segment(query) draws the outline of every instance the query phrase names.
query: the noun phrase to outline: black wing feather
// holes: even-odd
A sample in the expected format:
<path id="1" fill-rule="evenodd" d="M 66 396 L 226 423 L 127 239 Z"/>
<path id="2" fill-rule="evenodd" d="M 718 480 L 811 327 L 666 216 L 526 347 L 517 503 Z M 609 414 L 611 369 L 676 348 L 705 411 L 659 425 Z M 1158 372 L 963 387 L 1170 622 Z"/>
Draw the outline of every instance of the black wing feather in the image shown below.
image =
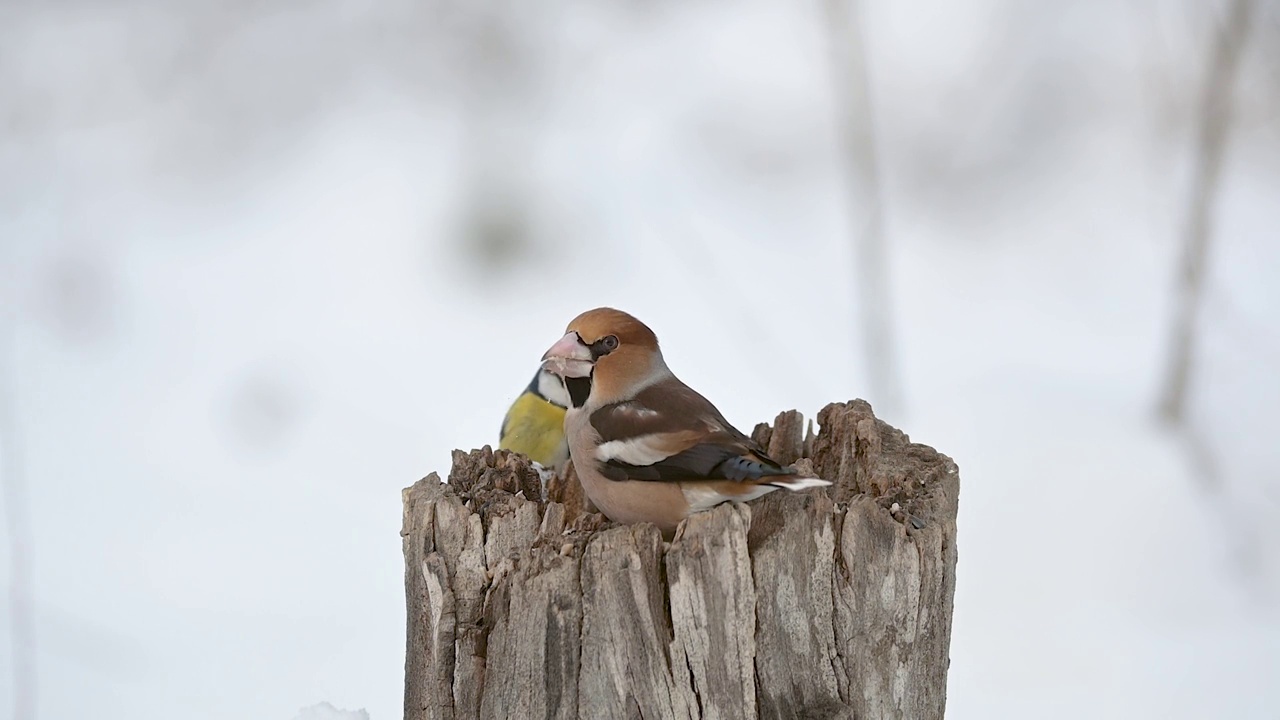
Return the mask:
<path id="1" fill-rule="evenodd" d="M 706 440 L 650 465 L 634 465 L 616 460 L 600 463 L 605 476 L 616 480 L 673 481 L 721 479 L 743 482 L 770 476 L 796 474 L 767 456 L 755 442 L 728 423 L 712 404 L 687 386 L 679 385 L 643 390 L 636 399 L 603 407 L 591 414 L 591 423 L 604 442 L 628 439 L 652 434 L 715 428 Z M 661 415 L 647 411 L 650 405 L 663 407 L 665 412 Z"/>

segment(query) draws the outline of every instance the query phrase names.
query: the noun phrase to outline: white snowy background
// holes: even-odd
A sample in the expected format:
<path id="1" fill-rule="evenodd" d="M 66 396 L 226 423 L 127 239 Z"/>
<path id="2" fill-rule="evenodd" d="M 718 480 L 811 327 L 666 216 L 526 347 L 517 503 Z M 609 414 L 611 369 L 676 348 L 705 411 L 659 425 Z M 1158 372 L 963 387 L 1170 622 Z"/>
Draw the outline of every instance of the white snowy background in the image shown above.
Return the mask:
<path id="1" fill-rule="evenodd" d="M 859 225 L 838 133 L 830 22 L 823 3 L 606 0 L 256 3 L 68 0 L 0 6 L 0 448 L 5 476 L 0 698 L 43 719 L 218 719 L 389 720 L 400 717 L 404 644 L 400 489 L 433 470 L 447 472 L 450 450 L 494 443 L 502 415 L 573 314 L 604 303 L 630 310 L 658 331 L 671 367 L 745 429 L 792 406 L 812 416 L 825 402 L 875 395 L 860 351 L 853 237 Z M 904 401 L 885 418 L 956 459 L 962 471 L 958 577 L 947 715 L 952 718 L 1280 718 L 1280 174 L 1280 8 L 1260 2 L 1242 56 L 1192 383 L 1190 442 L 1156 421 L 1189 184 L 1196 105 L 1220 3 L 1019 3 L 1008 0 L 869 1 L 863 15 L 883 190 L 893 321 Z"/>

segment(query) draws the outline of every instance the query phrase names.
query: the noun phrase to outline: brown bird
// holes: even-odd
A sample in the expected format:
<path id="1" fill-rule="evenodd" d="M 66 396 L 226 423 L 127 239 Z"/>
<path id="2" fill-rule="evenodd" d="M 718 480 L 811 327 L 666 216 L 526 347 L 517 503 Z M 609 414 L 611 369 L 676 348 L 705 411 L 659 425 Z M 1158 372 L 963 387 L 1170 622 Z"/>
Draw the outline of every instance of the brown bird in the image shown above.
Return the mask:
<path id="1" fill-rule="evenodd" d="M 564 378 L 572 405 L 564 419 L 570 454 L 586 495 L 610 520 L 623 523 L 652 522 L 670 539 L 681 519 L 728 501 L 745 502 L 781 488 L 798 491 L 832 484 L 820 478 L 801 476 L 768 457 L 758 445 L 730 424 L 711 402 L 679 380 L 667 367 L 653 331 L 629 314 L 610 308 L 599 308 L 583 313 L 569 323 L 566 334 L 543 355 L 543 367 Z"/>

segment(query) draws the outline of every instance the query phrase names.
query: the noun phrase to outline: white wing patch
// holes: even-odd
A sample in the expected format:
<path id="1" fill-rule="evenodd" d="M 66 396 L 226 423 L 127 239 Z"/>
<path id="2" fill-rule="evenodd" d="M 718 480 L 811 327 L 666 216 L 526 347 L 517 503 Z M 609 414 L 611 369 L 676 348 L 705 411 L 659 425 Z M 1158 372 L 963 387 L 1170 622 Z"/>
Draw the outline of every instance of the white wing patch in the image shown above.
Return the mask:
<path id="1" fill-rule="evenodd" d="M 777 487 L 770 484 L 755 485 L 747 493 L 731 496 L 725 495 L 711 488 L 695 483 L 686 483 L 681 488 L 686 501 L 689 505 L 691 512 L 697 512 L 709 509 L 728 501 L 741 502 L 748 502 L 774 491 Z"/>
<path id="2" fill-rule="evenodd" d="M 614 460 L 636 466 L 649 466 L 670 457 L 672 453 L 653 447 L 652 441 L 656 436 L 651 434 L 623 440 L 615 440 L 603 443 L 596 448 L 596 458 L 602 462 L 608 462 Z"/>
<path id="3" fill-rule="evenodd" d="M 651 418 L 659 415 L 658 411 L 651 409 L 635 401 L 633 401 L 617 406 L 612 412 L 625 415 L 631 419 L 636 420 Z"/>
<path id="4" fill-rule="evenodd" d="M 773 480 L 768 484 L 773 486 L 782 487 L 790 490 L 797 491 L 818 487 L 824 487 L 832 485 L 831 482 L 820 478 L 812 477 L 782 476 Z"/>

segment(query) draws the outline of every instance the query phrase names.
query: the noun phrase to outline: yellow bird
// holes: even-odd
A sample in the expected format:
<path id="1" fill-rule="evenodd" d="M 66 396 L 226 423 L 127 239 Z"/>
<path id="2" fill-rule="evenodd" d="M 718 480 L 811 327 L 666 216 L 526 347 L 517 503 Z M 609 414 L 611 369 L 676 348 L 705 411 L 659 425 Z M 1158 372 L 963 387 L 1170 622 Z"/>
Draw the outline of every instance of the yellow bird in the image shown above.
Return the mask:
<path id="1" fill-rule="evenodd" d="M 522 394 L 514 401 L 502 423 L 498 448 L 522 453 L 548 470 L 558 470 L 567 461 L 569 454 L 564 427 L 564 419 L 571 400 L 562 378 L 541 367 Z"/>

